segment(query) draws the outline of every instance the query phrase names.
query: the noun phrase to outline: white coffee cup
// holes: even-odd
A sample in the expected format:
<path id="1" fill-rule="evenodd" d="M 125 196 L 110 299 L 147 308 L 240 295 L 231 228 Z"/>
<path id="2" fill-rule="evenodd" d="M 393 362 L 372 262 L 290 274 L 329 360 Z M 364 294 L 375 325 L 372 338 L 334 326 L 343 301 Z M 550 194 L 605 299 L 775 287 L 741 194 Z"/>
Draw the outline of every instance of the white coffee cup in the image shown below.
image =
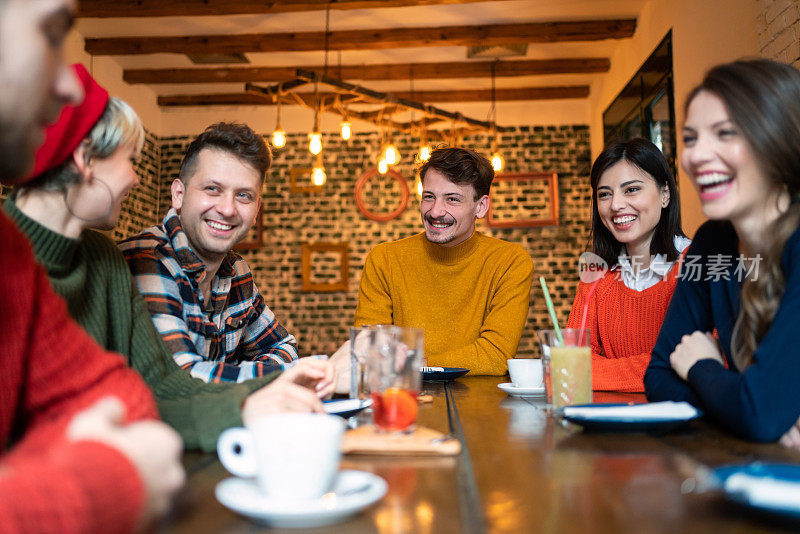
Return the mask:
<path id="1" fill-rule="evenodd" d="M 514 387 L 531 388 L 540 387 L 543 383 L 543 369 L 541 359 L 523 358 L 515 358 L 507 360 L 510 378 Z"/>
<path id="2" fill-rule="evenodd" d="M 217 450 L 220 461 L 231 474 L 242 477 L 255 477 L 263 493 L 270 497 L 289 500 L 307 500 L 317 498 L 329 491 L 337 475 L 341 451 L 341 441 L 345 427 L 343 418 L 331 415 L 304 413 L 284 413 L 264 416 L 249 422 L 245 428 L 232 428 L 223 432 L 218 439 Z"/>

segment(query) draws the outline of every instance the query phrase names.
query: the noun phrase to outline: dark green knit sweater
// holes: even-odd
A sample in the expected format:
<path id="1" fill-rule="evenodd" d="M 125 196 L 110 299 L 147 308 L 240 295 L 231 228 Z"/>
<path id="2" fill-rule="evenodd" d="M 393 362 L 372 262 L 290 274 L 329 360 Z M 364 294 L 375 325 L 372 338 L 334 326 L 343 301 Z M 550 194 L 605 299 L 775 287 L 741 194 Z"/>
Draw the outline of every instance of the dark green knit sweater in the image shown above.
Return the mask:
<path id="1" fill-rule="evenodd" d="M 161 417 L 180 433 L 188 449 L 215 450 L 217 437 L 223 429 L 242 424 L 241 407 L 247 395 L 274 379 L 278 373 L 239 384 L 209 384 L 194 378 L 177 366 L 154 326 L 146 306 L 133 281 L 124 258 L 113 242 L 98 232 L 86 230 L 78 240 L 68 238 L 46 228 L 20 212 L 11 198 L 3 204 L 3 209 L 31 241 L 37 260 L 45 267 L 54 288 L 66 301 L 71 315 L 101 346 L 124 355 L 132 367 L 140 373 L 155 395 Z"/>

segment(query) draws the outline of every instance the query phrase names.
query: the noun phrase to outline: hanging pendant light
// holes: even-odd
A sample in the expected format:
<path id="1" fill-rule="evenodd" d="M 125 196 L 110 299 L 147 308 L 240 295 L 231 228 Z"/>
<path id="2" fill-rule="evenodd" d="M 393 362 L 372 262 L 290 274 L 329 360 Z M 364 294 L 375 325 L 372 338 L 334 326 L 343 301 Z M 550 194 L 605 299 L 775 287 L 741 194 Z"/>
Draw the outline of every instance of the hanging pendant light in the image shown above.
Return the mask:
<path id="1" fill-rule="evenodd" d="M 501 172 L 505 166 L 505 162 L 498 149 L 498 136 L 496 128 L 496 111 L 495 88 L 495 73 L 496 61 L 492 63 L 491 70 L 491 106 L 489 115 L 491 119 L 492 129 L 493 134 L 491 162 L 493 168 L 495 172 Z"/>
<path id="2" fill-rule="evenodd" d="M 311 176 L 312 183 L 316 186 L 320 186 L 324 185 L 327 177 L 325 171 L 321 155 L 318 155 L 316 159 L 315 163 L 312 169 Z"/>
<path id="3" fill-rule="evenodd" d="M 430 160 L 431 153 L 431 149 L 430 145 L 424 144 L 421 145 L 419 152 L 419 158 L 420 162 L 424 162 L 428 161 L 429 158 Z"/>
<path id="4" fill-rule="evenodd" d="M 280 96 L 276 97 L 277 111 L 276 127 L 272 135 L 272 145 L 277 148 L 281 148 L 285 146 L 286 142 L 286 132 L 281 126 L 281 105 Z"/>
<path id="5" fill-rule="evenodd" d="M 397 164 L 400 158 L 398 149 L 394 144 L 390 142 L 385 148 L 383 154 L 383 159 L 387 165 L 393 165 Z"/>
<path id="6" fill-rule="evenodd" d="M 346 141 L 350 140 L 352 133 L 351 124 L 349 120 L 348 121 L 346 116 L 345 119 L 340 124 L 341 134 L 341 138 Z"/>
<path id="7" fill-rule="evenodd" d="M 495 151 L 491 157 L 491 163 L 493 168 L 495 172 L 501 172 L 504 167 L 504 160 L 502 156 L 501 156 L 499 152 Z"/>

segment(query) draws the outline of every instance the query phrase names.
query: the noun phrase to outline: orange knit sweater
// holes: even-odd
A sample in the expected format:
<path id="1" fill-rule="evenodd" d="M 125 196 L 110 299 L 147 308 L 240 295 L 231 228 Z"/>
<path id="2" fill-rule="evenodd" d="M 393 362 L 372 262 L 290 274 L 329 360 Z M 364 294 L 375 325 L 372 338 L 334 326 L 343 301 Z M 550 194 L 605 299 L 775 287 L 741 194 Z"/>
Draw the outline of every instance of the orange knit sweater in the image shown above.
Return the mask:
<path id="1" fill-rule="evenodd" d="M 592 330 L 592 384 L 594 390 L 634 392 L 644 392 L 643 378 L 671 297 L 676 285 L 680 262 L 676 262 L 664 280 L 640 292 L 625 286 L 617 269 L 609 271 L 599 282 L 588 308 L 586 327 Z M 577 293 L 567 324 L 567 328 L 580 328 L 585 298 L 591 288 L 590 284 L 579 283 Z"/>

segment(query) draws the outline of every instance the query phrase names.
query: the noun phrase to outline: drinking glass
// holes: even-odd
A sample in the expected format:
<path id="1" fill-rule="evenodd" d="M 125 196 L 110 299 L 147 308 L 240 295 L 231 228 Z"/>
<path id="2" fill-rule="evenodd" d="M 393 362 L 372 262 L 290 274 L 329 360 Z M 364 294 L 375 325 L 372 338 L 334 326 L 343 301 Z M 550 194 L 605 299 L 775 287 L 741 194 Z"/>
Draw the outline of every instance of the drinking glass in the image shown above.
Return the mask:
<path id="1" fill-rule="evenodd" d="M 421 385 L 420 365 L 424 357 L 423 331 L 419 329 L 384 325 L 378 325 L 365 333 L 366 357 L 366 382 L 373 400 L 373 422 L 379 430 L 391 432 L 410 432 L 414 430 L 418 412 L 417 399 Z"/>
<path id="2" fill-rule="evenodd" d="M 541 330 L 537 332 L 541 346 L 544 371 L 544 379 L 548 404 L 556 408 L 576 404 L 586 404 L 592 402 L 591 339 L 590 329 L 561 329 L 563 343 L 558 338 L 554 330 Z"/>
<path id="3" fill-rule="evenodd" d="M 351 380 L 349 398 L 357 398 L 360 400 L 365 400 L 371 396 L 365 380 L 368 349 L 371 336 L 370 332 L 376 330 L 374 325 L 356 327 L 350 328 Z"/>

